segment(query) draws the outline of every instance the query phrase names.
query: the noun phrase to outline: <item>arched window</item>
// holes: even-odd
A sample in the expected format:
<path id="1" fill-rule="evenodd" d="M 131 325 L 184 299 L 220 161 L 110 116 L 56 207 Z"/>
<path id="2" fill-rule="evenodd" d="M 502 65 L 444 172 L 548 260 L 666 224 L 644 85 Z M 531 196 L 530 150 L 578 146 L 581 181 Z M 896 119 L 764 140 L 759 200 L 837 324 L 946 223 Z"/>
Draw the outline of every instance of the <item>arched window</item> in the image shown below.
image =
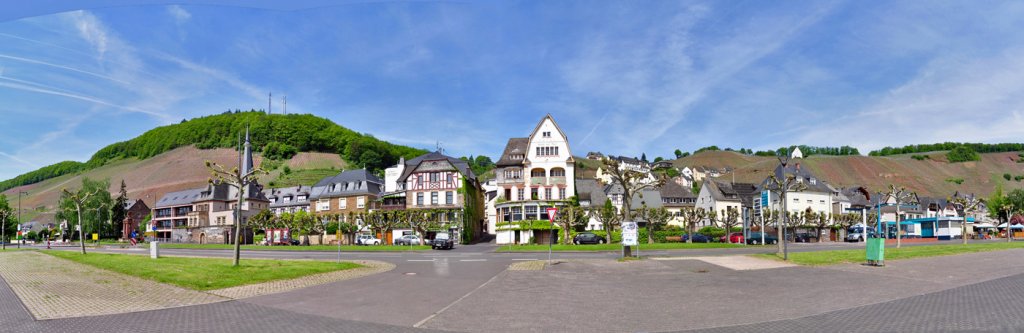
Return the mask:
<path id="1" fill-rule="evenodd" d="M 552 177 L 565 177 L 565 169 L 561 168 L 553 168 L 550 173 Z"/>
<path id="2" fill-rule="evenodd" d="M 545 171 L 546 170 L 538 168 L 536 169 L 531 170 L 531 177 L 544 177 L 546 176 Z"/>

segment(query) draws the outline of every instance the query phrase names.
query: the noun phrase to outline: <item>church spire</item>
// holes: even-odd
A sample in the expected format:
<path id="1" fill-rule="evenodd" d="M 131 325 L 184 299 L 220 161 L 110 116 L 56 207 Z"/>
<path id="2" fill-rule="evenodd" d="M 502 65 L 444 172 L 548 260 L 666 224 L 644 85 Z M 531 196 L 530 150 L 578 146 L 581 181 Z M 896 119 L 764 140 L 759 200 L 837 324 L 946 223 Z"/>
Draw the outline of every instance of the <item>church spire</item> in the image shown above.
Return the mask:
<path id="1" fill-rule="evenodd" d="M 249 128 L 247 125 L 244 145 L 243 160 L 240 167 L 242 175 L 245 175 L 252 171 L 254 166 L 253 161 L 250 140 Z"/>

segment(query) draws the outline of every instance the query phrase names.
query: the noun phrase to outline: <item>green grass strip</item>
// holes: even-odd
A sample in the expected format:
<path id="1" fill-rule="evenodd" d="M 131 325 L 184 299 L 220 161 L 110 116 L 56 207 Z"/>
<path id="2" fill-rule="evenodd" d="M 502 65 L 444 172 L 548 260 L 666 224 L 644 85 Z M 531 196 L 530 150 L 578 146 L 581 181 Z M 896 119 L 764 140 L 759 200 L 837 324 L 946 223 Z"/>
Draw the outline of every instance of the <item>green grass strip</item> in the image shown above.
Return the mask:
<path id="1" fill-rule="evenodd" d="M 340 249 L 344 252 L 394 252 L 417 251 L 427 251 L 431 250 L 431 246 L 385 246 L 387 245 L 369 246 L 342 245 Z M 277 251 L 338 251 L 338 245 L 321 245 L 299 246 L 271 246 L 249 245 L 244 245 L 240 247 L 244 250 Z M 227 244 L 198 244 L 176 243 L 161 243 L 159 246 L 166 249 L 233 249 L 233 245 Z M 140 246 L 148 246 L 148 244 L 141 244 Z"/>
<path id="2" fill-rule="evenodd" d="M 291 279 L 314 274 L 357 268 L 362 266 L 354 263 L 344 262 L 273 260 L 242 259 L 238 267 L 232 266 L 232 259 L 207 258 L 163 257 L 154 260 L 147 256 L 93 253 L 85 254 L 68 251 L 40 251 L 43 253 L 91 266 L 145 279 L 201 291 L 219 289 L 278 280 Z"/>
<path id="3" fill-rule="evenodd" d="M 741 244 L 717 243 L 656 243 L 654 244 L 640 244 L 638 247 L 640 251 L 651 250 L 702 249 L 727 248 L 739 248 L 745 246 Z M 561 244 L 552 245 L 552 251 L 557 252 L 589 252 L 612 251 L 619 251 L 623 248 L 621 244 L 570 245 Z M 500 246 L 496 252 L 547 252 L 549 247 L 546 245 L 530 244 L 532 245 L 514 245 L 510 248 L 508 245 Z"/>
<path id="4" fill-rule="evenodd" d="M 994 242 L 992 243 L 950 244 L 938 245 L 909 246 L 898 249 L 889 247 L 885 248 L 884 257 L 885 261 L 962 254 L 1020 248 L 1024 248 L 1024 242 Z M 808 266 L 818 266 L 848 263 L 866 263 L 866 249 L 856 249 L 854 250 L 840 250 L 809 252 L 790 252 L 789 261 L 796 264 Z M 775 254 L 757 254 L 761 257 L 782 260 Z"/>

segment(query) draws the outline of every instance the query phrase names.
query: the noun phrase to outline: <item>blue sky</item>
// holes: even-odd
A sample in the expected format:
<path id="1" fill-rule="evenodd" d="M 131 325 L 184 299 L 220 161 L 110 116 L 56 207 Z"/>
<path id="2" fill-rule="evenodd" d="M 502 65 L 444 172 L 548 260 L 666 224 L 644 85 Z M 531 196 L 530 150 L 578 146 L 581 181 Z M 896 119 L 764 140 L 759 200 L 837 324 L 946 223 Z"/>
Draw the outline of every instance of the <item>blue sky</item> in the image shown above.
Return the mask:
<path id="1" fill-rule="evenodd" d="M 63 160 L 86 160 L 100 147 L 137 136 L 153 127 L 231 109 L 267 108 L 267 92 L 274 92 L 274 112 L 282 111 L 281 97 L 287 95 L 289 113 L 311 113 L 392 142 L 431 149 L 439 140 L 451 155 L 487 155 L 496 159 L 509 137 L 526 135 L 544 114 L 551 113 L 567 133 L 575 155 L 595 150 L 618 155 L 669 156 L 676 147 L 687 151 L 714 144 L 722 147 L 770 149 L 793 144 L 859 147 L 863 153 L 885 146 L 948 141 L 1021 142 L 1024 119 L 1024 2 L 977 2 L 679 1 L 579 1 L 389 2 L 259 1 L 247 8 L 226 0 L 193 1 L 174 6 L 138 4 L 157 1 L 108 0 L 95 3 L 4 9 L 0 32 L 0 180 Z"/>

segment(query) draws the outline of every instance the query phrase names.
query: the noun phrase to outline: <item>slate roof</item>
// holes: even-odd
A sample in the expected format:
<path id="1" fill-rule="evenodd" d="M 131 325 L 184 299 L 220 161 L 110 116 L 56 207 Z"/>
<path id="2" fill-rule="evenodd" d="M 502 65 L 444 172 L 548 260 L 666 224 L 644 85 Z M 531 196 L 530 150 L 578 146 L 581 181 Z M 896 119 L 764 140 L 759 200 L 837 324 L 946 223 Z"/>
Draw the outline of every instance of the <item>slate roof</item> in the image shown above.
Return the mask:
<path id="1" fill-rule="evenodd" d="M 663 201 L 669 199 L 682 199 L 679 201 L 691 201 L 689 202 L 663 202 L 664 207 L 690 207 L 694 206 L 696 196 L 692 193 L 691 189 L 684 187 L 673 181 L 669 181 L 659 189 L 660 195 L 662 197 Z M 692 200 L 685 200 L 690 199 Z"/>
<path id="2" fill-rule="evenodd" d="M 604 187 L 598 183 L 597 179 L 576 179 L 575 185 L 578 199 L 581 201 L 590 201 L 592 206 L 603 205 L 607 198 L 604 191 Z"/>
<path id="3" fill-rule="evenodd" d="M 658 190 L 652 189 L 645 189 L 638 193 L 633 193 L 630 208 L 633 209 L 638 209 L 646 202 L 648 208 L 659 208 L 663 206 L 661 194 Z M 624 189 L 619 183 L 604 185 L 604 193 L 609 196 L 613 194 L 624 194 Z"/>
<path id="4" fill-rule="evenodd" d="M 753 199 L 759 195 L 760 190 L 756 185 L 747 183 L 733 183 L 719 182 L 714 180 L 710 180 L 705 183 L 709 188 L 709 192 L 716 201 L 739 201 L 744 206 L 751 207 L 753 203 Z"/>
<path id="5" fill-rule="evenodd" d="M 309 199 L 312 188 L 308 186 L 299 185 L 299 186 L 280 188 L 276 188 L 264 190 L 263 193 L 268 199 L 271 199 L 271 203 L 269 206 L 272 208 L 309 205 Z M 291 201 L 284 203 L 284 197 L 292 197 Z M 298 200 L 299 196 L 303 195 L 307 198 L 303 200 Z"/>
<path id="6" fill-rule="evenodd" d="M 176 206 L 190 205 L 194 201 L 199 198 L 205 189 L 203 188 L 198 188 L 196 189 L 191 189 L 182 191 L 166 193 L 155 205 L 154 208 L 160 208 Z"/>
<path id="7" fill-rule="evenodd" d="M 335 176 L 324 178 L 313 186 L 309 191 L 310 195 L 308 200 L 314 200 L 322 198 L 329 198 L 364 194 L 379 195 L 383 190 L 383 180 L 364 169 L 352 170 L 344 171 Z"/>
<path id="8" fill-rule="evenodd" d="M 422 162 L 427 161 L 442 160 L 446 160 L 467 178 L 476 180 L 476 176 L 470 168 L 467 162 L 450 156 L 444 155 L 438 152 L 431 152 L 406 161 L 406 167 L 403 173 L 399 178 L 398 182 L 405 182 L 408 178 Z"/>
<path id="9" fill-rule="evenodd" d="M 529 138 L 510 138 L 501 156 L 496 164 L 496 167 L 515 166 L 522 166 L 528 149 L 529 142 Z M 522 155 L 524 159 L 511 159 L 510 156 L 514 154 Z"/>
<path id="10" fill-rule="evenodd" d="M 831 187 L 822 179 L 813 174 L 808 168 L 801 167 L 799 161 L 790 163 L 783 169 L 782 165 L 777 166 L 774 172 L 775 176 L 781 181 L 785 178 L 784 174 L 793 174 L 802 181 L 806 188 L 803 192 L 832 193 L 836 191 Z M 769 186 L 767 178 L 762 185 L 769 188 Z"/>
<path id="11" fill-rule="evenodd" d="M 851 188 L 843 188 L 839 190 L 839 200 L 849 202 L 853 206 L 869 206 L 873 203 L 871 203 L 870 193 L 860 187 L 853 187 Z"/>

